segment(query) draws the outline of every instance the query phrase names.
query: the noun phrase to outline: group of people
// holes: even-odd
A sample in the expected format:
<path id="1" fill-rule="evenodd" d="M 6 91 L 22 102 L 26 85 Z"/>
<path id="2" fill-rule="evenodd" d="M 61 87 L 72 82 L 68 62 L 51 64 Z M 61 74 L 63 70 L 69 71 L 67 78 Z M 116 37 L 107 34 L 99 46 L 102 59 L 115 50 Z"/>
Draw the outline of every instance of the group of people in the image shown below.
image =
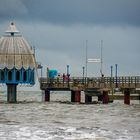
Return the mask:
<path id="1" fill-rule="evenodd" d="M 70 76 L 70 74 L 67 74 L 63 73 L 63 75 L 59 74 L 58 73 L 57 77 L 59 80 L 62 76 L 63 79 L 63 82 L 68 81 Z"/>

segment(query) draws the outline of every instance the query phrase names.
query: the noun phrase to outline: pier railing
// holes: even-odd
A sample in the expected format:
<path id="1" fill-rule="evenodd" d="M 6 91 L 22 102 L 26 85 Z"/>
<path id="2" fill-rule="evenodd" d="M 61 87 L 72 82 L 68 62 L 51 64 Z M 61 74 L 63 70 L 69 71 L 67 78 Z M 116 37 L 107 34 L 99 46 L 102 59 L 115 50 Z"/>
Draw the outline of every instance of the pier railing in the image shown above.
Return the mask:
<path id="1" fill-rule="evenodd" d="M 68 79 L 61 78 L 59 77 L 51 79 L 52 78 L 43 78 L 45 77 L 40 78 L 40 85 L 41 89 L 45 89 L 49 88 L 54 89 L 65 89 L 63 90 L 76 88 L 78 89 L 83 90 L 86 88 L 99 88 L 97 89 L 105 88 L 109 89 L 116 88 L 122 88 L 120 89 L 127 88 L 132 88 L 130 89 L 136 88 L 140 88 L 140 76 L 122 76 L 118 77 L 89 77 L 85 78 L 81 77 L 71 77 Z"/>

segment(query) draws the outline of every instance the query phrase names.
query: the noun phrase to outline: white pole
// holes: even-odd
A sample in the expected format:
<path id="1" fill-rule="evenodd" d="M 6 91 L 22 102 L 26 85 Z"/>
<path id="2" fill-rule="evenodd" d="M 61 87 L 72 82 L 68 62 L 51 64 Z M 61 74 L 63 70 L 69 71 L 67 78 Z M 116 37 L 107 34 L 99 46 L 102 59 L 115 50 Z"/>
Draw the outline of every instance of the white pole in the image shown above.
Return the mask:
<path id="1" fill-rule="evenodd" d="M 87 65 L 88 61 L 87 63 L 88 55 L 88 40 L 86 40 L 86 80 L 87 78 Z"/>
<path id="2" fill-rule="evenodd" d="M 103 40 L 101 40 L 101 70 L 100 68 L 101 75 L 102 77 L 103 71 L 103 53 L 102 55 L 103 49 Z"/>

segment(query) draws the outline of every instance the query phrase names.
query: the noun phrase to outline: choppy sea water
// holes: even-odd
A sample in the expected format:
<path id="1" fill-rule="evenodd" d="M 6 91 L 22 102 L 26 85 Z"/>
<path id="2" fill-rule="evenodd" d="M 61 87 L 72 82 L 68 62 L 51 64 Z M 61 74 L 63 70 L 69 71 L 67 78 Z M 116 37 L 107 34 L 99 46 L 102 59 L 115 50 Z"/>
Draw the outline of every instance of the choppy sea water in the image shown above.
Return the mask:
<path id="1" fill-rule="evenodd" d="M 122 101 L 116 101 L 107 105 L 99 104 L 88 104 L 90 105 L 82 104 L 74 104 L 70 103 L 70 92 L 55 92 L 51 93 L 51 102 L 48 103 L 42 102 L 42 97 L 41 92 L 18 92 L 18 104 L 6 104 L 6 93 L 0 93 L 0 140 L 140 140 L 140 106 L 139 101 L 132 101 L 130 105 L 124 105 Z M 82 96 L 82 102 L 84 99 L 82 94 Z"/>

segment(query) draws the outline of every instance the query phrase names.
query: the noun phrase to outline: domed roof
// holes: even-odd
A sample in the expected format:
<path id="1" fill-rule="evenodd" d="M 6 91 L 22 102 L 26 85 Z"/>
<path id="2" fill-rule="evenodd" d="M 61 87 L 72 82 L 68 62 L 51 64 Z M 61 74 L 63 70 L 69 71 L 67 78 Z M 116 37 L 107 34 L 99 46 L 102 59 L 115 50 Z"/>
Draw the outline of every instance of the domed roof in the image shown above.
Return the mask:
<path id="1" fill-rule="evenodd" d="M 19 69 L 23 67 L 25 69 L 29 68 L 30 67 L 32 69 L 36 67 L 36 63 L 33 49 L 32 48 L 22 36 L 18 30 L 17 30 L 15 25 L 13 24 L 15 23 L 11 23 L 11 24 L 7 31 L 6 30 L 6 35 L 0 38 L 0 69 L 6 68 L 11 69 L 15 67 L 15 68 Z"/>

